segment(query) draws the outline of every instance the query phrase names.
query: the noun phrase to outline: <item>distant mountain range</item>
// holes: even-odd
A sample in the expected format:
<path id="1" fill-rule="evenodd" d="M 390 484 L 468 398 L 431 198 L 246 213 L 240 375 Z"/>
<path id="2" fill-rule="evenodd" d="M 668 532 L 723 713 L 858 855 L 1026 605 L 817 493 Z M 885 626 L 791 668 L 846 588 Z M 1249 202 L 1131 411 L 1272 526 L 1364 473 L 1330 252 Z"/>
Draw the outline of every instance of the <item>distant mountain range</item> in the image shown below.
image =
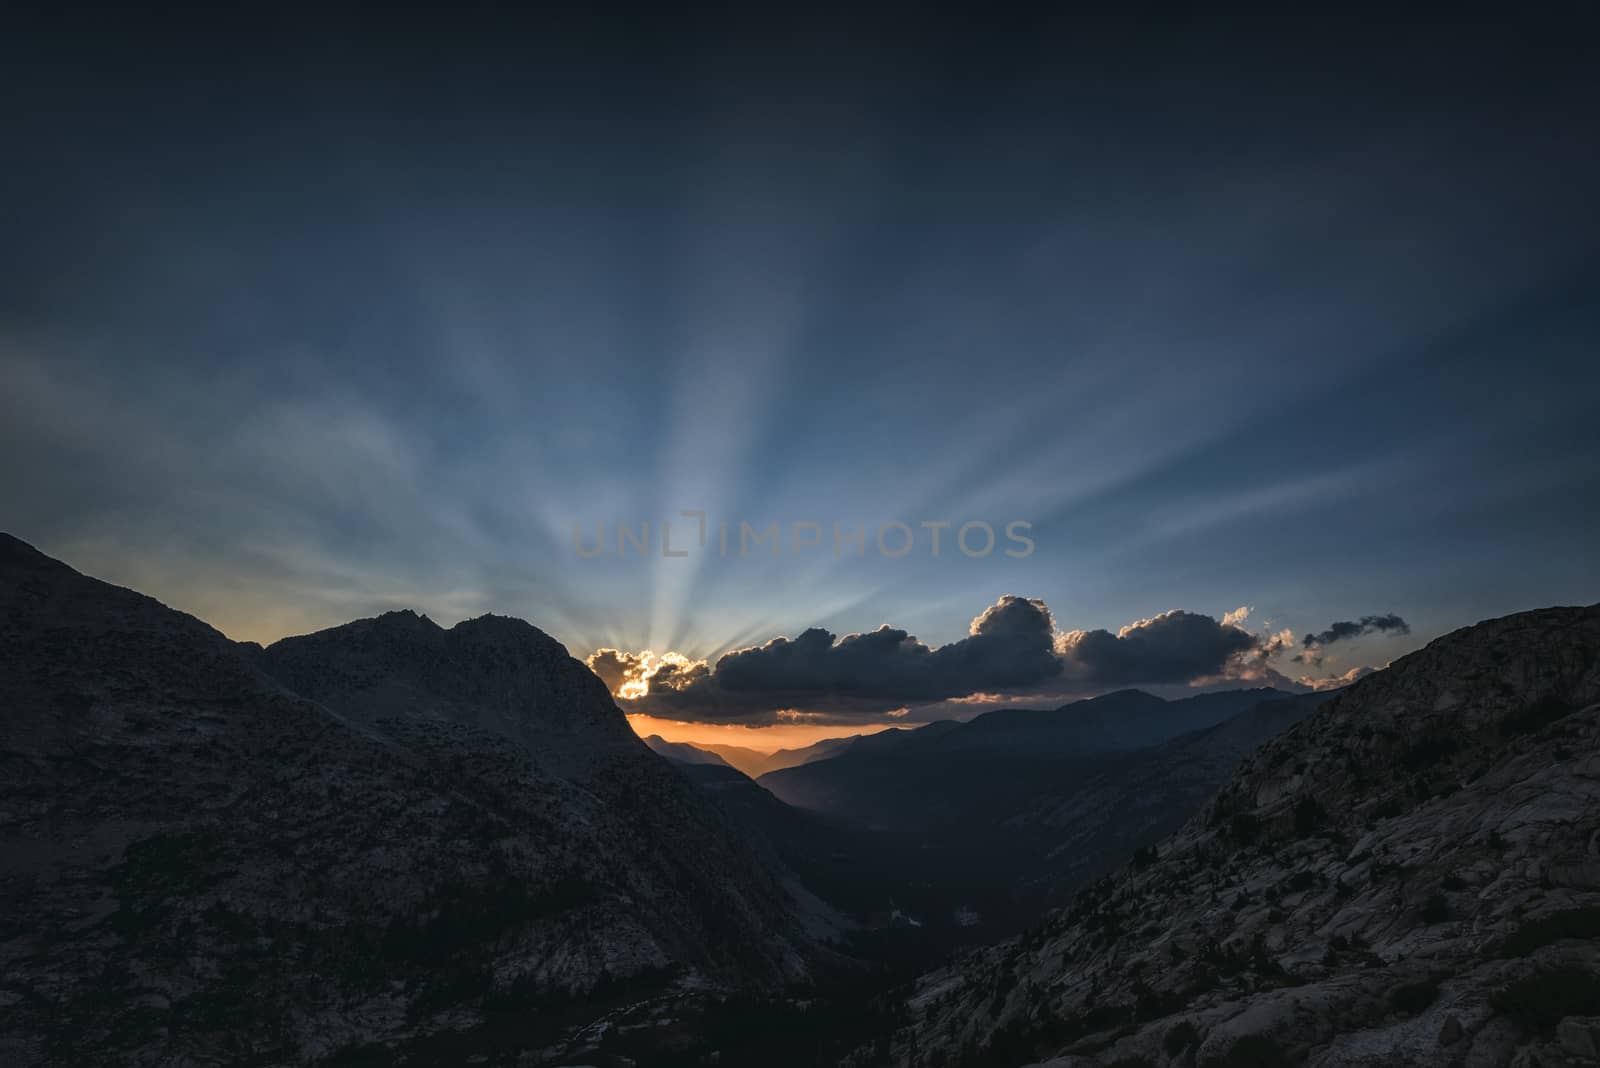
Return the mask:
<path id="1" fill-rule="evenodd" d="M 1015 933 L 1065 897 L 1181 825 L 1227 778 L 1243 755 L 1308 715 L 1332 694 L 1290 694 L 1264 688 L 1213 693 L 1172 701 L 1128 689 L 1049 710 L 1000 709 L 973 718 L 830 740 L 831 745 L 789 752 L 806 760 L 759 776 L 756 784 L 813 819 L 754 800 L 750 780 L 730 767 L 694 771 L 692 779 L 724 798 L 742 798 L 739 815 L 812 883 L 861 914 L 915 918 L 929 953 Z M 681 745 L 656 749 L 680 763 L 704 765 L 712 754 Z M 849 876 L 842 876 L 828 860 L 847 857 Z"/>
<path id="2" fill-rule="evenodd" d="M 651 735 L 644 738 L 645 744 L 654 752 L 676 763 L 694 765 L 709 765 L 726 768 L 732 767 L 723 757 L 714 752 L 686 743 L 670 742 L 658 735 Z"/>
<path id="3" fill-rule="evenodd" d="M 989 827 L 1016 819 L 1020 812 L 1097 770 L 1110 755 L 1146 748 L 1184 733 L 1208 728 L 1265 702 L 1292 700 L 1287 707 L 1307 712 L 1328 695 L 1295 696 L 1269 689 L 1246 689 L 1170 701 L 1136 690 L 1123 690 L 1049 710 L 998 709 L 964 722 L 940 721 L 918 729 L 893 731 L 854 739 L 826 758 L 763 774 L 758 781 L 782 800 L 800 807 L 835 814 L 884 831 L 945 831 L 955 827 Z"/>
<path id="4" fill-rule="evenodd" d="M 780 749 L 768 754 L 745 747 L 713 743 L 698 743 L 693 748 L 718 756 L 721 760 L 752 778 L 757 778 L 767 773 L 826 759 L 838 754 L 869 735 L 851 735 L 824 739 L 805 747 L 790 749 Z M 886 733 L 905 733 L 895 728 L 890 728 Z"/>

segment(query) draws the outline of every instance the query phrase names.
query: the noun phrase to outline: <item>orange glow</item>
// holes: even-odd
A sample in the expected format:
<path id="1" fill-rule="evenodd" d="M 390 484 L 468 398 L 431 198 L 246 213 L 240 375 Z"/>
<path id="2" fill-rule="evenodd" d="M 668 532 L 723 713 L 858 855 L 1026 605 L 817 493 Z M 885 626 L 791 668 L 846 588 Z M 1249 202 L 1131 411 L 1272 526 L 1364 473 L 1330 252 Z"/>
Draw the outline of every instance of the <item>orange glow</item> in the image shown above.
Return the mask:
<path id="1" fill-rule="evenodd" d="M 669 741 L 693 744 L 718 744 L 739 746 L 765 753 L 808 746 L 826 738 L 874 733 L 892 726 L 902 726 L 906 724 L 868 724 L 856 725 L 840 724 L 818 725 L 791 722 L 759 727 L 739 725 L 687 722 L 658 718 L 642 714 L 636 714 L 626 717 L 638 736 L 659 735 Z"/>
<path id="2" fill-rule="evenodd" d="M 685 669 L 695 667 L 696 662 L 676 652 L 667 652 L 658 656 L 650 650 L 645 650 L 638 654 L 637 663 L 629 678 L 620 686 L 615 696 L 626 699 L 637 699 L 648 695 L 650 691 L 650 680 L 664 668 Z"/>

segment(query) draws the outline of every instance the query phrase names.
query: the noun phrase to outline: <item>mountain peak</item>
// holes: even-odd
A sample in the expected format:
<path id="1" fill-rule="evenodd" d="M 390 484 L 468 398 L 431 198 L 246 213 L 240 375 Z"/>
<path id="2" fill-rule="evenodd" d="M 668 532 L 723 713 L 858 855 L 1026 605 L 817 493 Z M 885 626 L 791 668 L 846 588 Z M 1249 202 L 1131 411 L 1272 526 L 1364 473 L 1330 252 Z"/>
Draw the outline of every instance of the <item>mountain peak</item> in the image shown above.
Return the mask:
<path id="1" fill-rule="evenodd" d="M 405 627 L 436 630 L 441 629 L 429 616 L 408 608 L 388 611 L 371 618 L 372 623 L 384 626 L 399 627 Z"/>
<path id="2" fill-rule="evenodd" d="M 1102 706 L 1119 706 L 1123 705 L 1136 706 L 1158 703 L 1165 704 L 1165 699 L 1136 688 L 1124 688 L 1098 695 L 1079 703 L 1090 703 Z"/>
<path id="3" fill-rule="evenodd" d="M 525 620 L 514 616 L 487 613 L 470 619 L 462 620 L 449 629 L 450 633 L 479 640 L 514 642 L 529 642 L 559 649 L 562 654 L 566 654 L 565 647 L 543 631 Z"/>
<path id="4" fill-rule="evenodd" d="M 598 678 L 529 625 L 496 617 L 444 630 L 415 612 L 393 612 L 255 650 L 145 596 L 78 574 L 11 538 L 0 543 L 0 809 L 8 838 L 0 888 L 7 921 L 6 984 L 27 994 L 7 1001 L 0 1036 L 4 1064 L 195 1062 L 254 1047 L 274 1063 L 335 1063 L 343 1049 L 391 1049 L 385 1060 L 462 1063 L 499 1033 L 501 1006 L 613 994 L 613 981 L 663 996 L 684 975 L 708 987 L 780 990 L 832 955 L 794 914 L 799 887 L 762 845 L 731 824 L 722 807 L 640 745 Z M 533 1049 L 563 1048 L 582 1040 L 544 1011 L 520 1011 L 517 1025 Z M 146 1001 L 189 1005 L 182 1029 L 127 1007 Z"/>
<path id="5" fill-rule="evenodd" d="M 450 721 L 504 735 L 536 751 L 551 746 L 553 735 L 566 738 L 597 732 L 611 739 L 631 739 L 633 733 L 602 682 L 555 640 L 524 620 L 488 614 L 443 628 L 423 614 L 399 610 L 271 644 L 260 658 L 261 667 L 290 688 L 354 719 L 370 721 L 378 716 Z"/>

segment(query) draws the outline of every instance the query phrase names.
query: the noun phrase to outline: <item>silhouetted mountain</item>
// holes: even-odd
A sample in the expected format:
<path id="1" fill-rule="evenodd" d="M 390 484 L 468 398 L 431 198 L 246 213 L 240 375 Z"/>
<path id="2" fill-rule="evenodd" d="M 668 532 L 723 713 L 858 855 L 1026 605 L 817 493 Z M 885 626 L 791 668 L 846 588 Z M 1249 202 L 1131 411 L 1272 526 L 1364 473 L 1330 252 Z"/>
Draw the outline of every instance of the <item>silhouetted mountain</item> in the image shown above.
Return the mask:
<path id="1" fill-rule="evenodd" d="M 836 755 L 863 737 L 863 734 L 823 739 L 808 746 L 792 749 L 780 749 L 768 755 L 757 775 L 809 763 Z"/>
<path id="2" fill-rule="evenodd" d="M 343 1055 L 457 1064 L 476 1054 L 584 1048 L 576 1029 L 603 1015 L 610 1001 L 683 985 L 770 992 L 809 975 L 829 914 L 713 804 L 634 735 L 598 679 L 554 641 L 520 620 L 486 617 L 447 630 L 411 613 L 392 613 L 260 649 L 232 642 L 208 626 L 149 598 L 84 576 L 0 534 L 0 902 L 0 969 L 5 974 L 0 1063 L 306 1063 Z"/>
<path id="3" fill-rule="evenodd" d="M 759 783 L 790 804 L 846 817 L 883 830 L 916 831 L 997 824 L 1103 765 L 1107 754 L 1145 747 L 1186 732 L 1209 727 L 1261 702 L 1286 699 L 1288 695 L 1269 688 L 1207 694 L 1172 702 L 1135 690 L 1120 691 L 1049 710 L 998 709 L 963 723 L 944 721 L 911 731 L 888 731 L 858 739 L 832 757 L 760 776 Z"/>
<path id="4" fill-rule="evenodd" d="M 723 757 L 726 762 L 752 778 L 758 778 L 763 774 L 830 758 L 839 754 L 866 738 L 881 736 L 885 739 L 907 735 L 910 731 L 899 728 L 891 728 L 881 732 L 826 738 L 808 746 L 765 753 L 742 747 L 717 744 L 706 744 L 700 747 Z"/>
<path id="5" fill-rule="evenodd" d="M 1138 690 L 1122 690 L 1075 702 L 1048 712 L 1008 709 L 995 710 L 973 718 L 950 743 L 966 748 L 988 745 L 1027 747 L 1044 746 L 1088 752 L 1104 752 L 1138 749 L 1222 722 L 1261 703 L 1281 700 L 1296 696 L 1269 687 L 1220 691 L 1169 701 Z"/>
<path id="6" fill-rule="evenodd" d="M 999 709 L 964 723 L 944 721 L 913 730 L 887 731 L 854 740 L 834 757 L 763 776 L 758 783 L 795 805 L 854 828 L 857 853 L 869 848 L 886 861 L 867 866 L 859 889 L 878 892 L 878 910 L 913 918 L 928 947 L 948 949 L 1012 935 L 1071 893 L 1182 824 L 1222 784 L 1242 755 L 1307 715 L 1330 694 L 1288 695 L 1268 688 L 1208 694 L 1172 703 L 1139 691 L 1123 691 L 1049 710 Z M 1129 748 L 1132 743 L 1202 724 L 1158 745 Z M 822 883 L 826 877 L 806 872 L 808 881 Z"/>
<path id="7" fill-rule="evenodd" d="M 1038 795 L 1029 806 L 1005 820 L 1005 830 L 1037 845 L 1040 859 L 1032 869 L 1019 872 L 1013 896 L 1039 909 L 1048 907 L 1180 826 L 1213 795 L 1246 755 L 1306 717 L 1333 695 L 1329 692 L 1288 695 L 1273 693 L 1219 724 L 1144 749 L 1103 755 L 1094 773 Z M 1232 702 L 1219 699 L 1212 707 L 1228 707 Z"/>
<path id="8" fill-rule="evenodd" d="M 726 764 L 753 778 L 765 769 L 771 755 L 754 749 L 717 743 L 704 743 L 696 747 L 720 757 Z"/>
<path id="9" fill-rule="evenodd" d="M 1599 606 L 1531 611 L 1456 631 L 1359 682 L 1243 761 L 1228 783 L 1180 831 L 1073 899 L 1046 925 L 923 977 L 908 1001 L 913 1020 L 895 1039 L 893 1064 L 1011 1065 L 1043 1061 L 1056 1068 L 1080 1065 L 1571 1065 L 1595 1063 L 1600 974 L 1600 620 Z M 1096 813 L 1063 810 L 1037 817 L 1072 824 Z M 1279 709 L 1264 704 L 1249 715 L 1275 715 Z"/>
<path id="10" fill-rule="evenodd" d="M 670 742 L 658 735 L 651 735 L 644 739 L 645 743 L 652 751 L 678 764 L 709 765 L 725 768 L 731 767 L 722 757 L 717 754 L 688 743 Z"/>

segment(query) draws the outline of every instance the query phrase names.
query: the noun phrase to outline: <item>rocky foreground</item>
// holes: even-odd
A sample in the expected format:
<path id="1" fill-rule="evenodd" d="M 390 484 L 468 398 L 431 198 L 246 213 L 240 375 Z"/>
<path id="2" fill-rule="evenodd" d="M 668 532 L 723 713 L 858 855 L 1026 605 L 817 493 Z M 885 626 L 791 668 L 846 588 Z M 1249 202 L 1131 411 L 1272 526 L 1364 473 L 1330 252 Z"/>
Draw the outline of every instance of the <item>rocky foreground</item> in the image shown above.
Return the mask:
<path id="1" fill-rule="evenodd" d="M 824 962 L 828 912 L 631 731 L 599 680 L 554 641 L 522 621 L 488 617 L 446 630 L 412 613 L 397 613 L 262 648 L 234 643 L 203 623 L 138 594 L 88 578 L 0 534 L 0 1066 L 362 1063 L 533 1063 L 582 1055 L 618 1010 L 702 990 L 778 991 Z"/>
<path id="2" fill-rule="evenodd" d="M 1545 1066 L 1600 1064 L 1600 606 L 1533 611 L 1458 630 L 1362 681 L 1247 759 L 1220 793 L 1179 832 L 1078 896 L 1043 927 L 921 978 L 907 999 L 913 1021 L 895 1035 L 887 1058 L 898 1065 L 1113 1065 Z M 856 1063 L 881 1062 L 882 1045 Z"/>

